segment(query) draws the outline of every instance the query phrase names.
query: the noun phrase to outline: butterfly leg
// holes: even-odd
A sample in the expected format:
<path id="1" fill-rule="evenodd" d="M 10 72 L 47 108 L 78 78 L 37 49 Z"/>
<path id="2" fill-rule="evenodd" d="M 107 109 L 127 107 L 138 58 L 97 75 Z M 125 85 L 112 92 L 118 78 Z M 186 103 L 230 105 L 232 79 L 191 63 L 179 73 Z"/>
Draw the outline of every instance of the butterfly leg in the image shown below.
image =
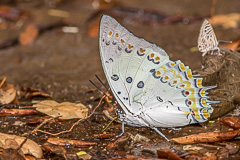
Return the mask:
<path id="1" fill-rule="evenodd" d="M 169 139 L 162 133 L 155 127 L 152 127 L 153 131 L 154 130 L 166 140 L 169 142 Z"/>
<path id="2" fill-rule="evenodd" d="M 122 122 L 122 133 L 121 133 L 115 137 L 121 137 L 124 133 L 124 128 L 125 122 Z"/>

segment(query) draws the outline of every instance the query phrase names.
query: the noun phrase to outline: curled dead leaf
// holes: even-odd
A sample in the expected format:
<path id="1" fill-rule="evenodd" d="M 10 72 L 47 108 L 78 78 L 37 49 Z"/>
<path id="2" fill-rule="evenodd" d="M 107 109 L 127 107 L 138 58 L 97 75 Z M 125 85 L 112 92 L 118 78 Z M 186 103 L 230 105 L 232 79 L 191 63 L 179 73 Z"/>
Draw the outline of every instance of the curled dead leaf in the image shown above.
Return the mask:
<path id="1" fill-rule="evenodd" d="M 81 118 L 85 118 L 88 114 L 88 108 L 81 103 L 73 103 L 67 102 L 59 103 L 55 101 L 51 100 L 45 100 L 43 101 L 42 101 L 37 104 L 36 104 L 32 106 L 37 108 L 35 109 L 40 112 L 41 112 L 53 117 L 59 117 L 59 119 L 68 119 Z"/>
<path id="2" fill-rule="evenodd" d="M 5 133 L 0 133 L 0 147 L 6 149 L 8 148 L 17 149 L 22 143 L 26 138 L 27 137 L 22 137 L 14 135 L 4 134 Z M 20 150 L 25 154 L 29 154 L 35 156 L 37 158 L 41 158 L 43 155 L 42 149 L 38 146 L 38 144 L 33 141 L 29 139 L 27 139 L 27 140 L 23 145 Z"/>
<path id="3" fill-rule="evenodd" d="M 1 88 L 0 89 L 0 104 L 9 104 L 15 100 L 16 96 L 16 91 L 17 93 L 15 86 L 12 84 L 7 84 L 7 85 Z"/>
<path id="4" fill-rule="evenodd" d="M 187 136 L 177 138 L 173 138 L 169 141 L 171 141 L 182 144 L 192 144 L 196 143 L 211 142 L 216 142 L 226 140 L 230 140 L 234 138 L 239 132 L 239 130 L 236 130 L 232 131 L 220 131 L 210 132 L 204 133 L 194 134 Z"/>
<path id="5" fill-rule="evenodd" d="M 66 149 L 62 146 L 57 146 L 52 144 L 46 143 L 43 144 L 44 149 L 52 153 L 56 153 L 54 154 L 65 156 L 66 152 L 67 153 Z"/>
<path id="6" fill-rule="evenodd" d="M 33 97 L 40 96 L 48 98 L 51 97 L 48 93 L 46 93 L 40 89 L 30 88 L 25 88 L 21 91 L 20 92 L 20 96 L 21 98 L 25 98 L 29 99 Z"/>

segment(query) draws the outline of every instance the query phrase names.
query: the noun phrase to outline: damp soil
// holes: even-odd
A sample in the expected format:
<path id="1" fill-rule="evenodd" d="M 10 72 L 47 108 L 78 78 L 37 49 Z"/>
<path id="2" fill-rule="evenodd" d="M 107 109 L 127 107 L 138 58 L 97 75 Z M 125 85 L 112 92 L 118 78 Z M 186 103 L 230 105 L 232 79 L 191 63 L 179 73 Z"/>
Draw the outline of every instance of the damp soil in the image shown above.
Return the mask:
<path id="1" fill-rule="evenodd" d="M 49 30 L 39 35 L 35 42 L 27 46 L 14 45 L 0 50 L 0 76 L 6 76 L 8 82 L 16 85 L 18 89 L 28 87 L 41 89 L 47 91 L 51 95 L 53 99 L 59 102 L 69 101 L 72 102 L 82 102 L 91 109 L 96 106 L 101 96 L 100 92 L 88 81 L 93 80 L 100 87 L 100 83 L 96 80 L 95 75 L 99 76 L 103 82 L 107 84 L 106 79 L 101 64 L 98 46 L 98 37 L 89 37 L 87 33 L 87 19 L 97 10 L 92 7 L 92 1 L 88 0 L 72 0 L 70 1 L 63 1 L 53 6 L 45 1 L 21 1 L 13 3 L 17 8 L 30 12 L 34 17 L 32 21 L 40 26 L 52 22 L 57 21 L 61 18 L 47 15 L 47 11 L 52 8 L 67 11 L 70 16 L 66 18 L 69 23 L 79 28 L 79 33 L 66 33 L 62 32 L 60 27 Z M 157 24 L 151 25 L 133 21 L 126 16 L 124 19 L 119 19 L 119 22 L 136 35 L 156 44 L 164 49 L 168 53 L 171 60 L 181 60 L 193 70 L 201 68 L 201 54 L 198 52 L 191 52 L 190 49 L 196 47 L 199 30 L 202 23 L 201 20 L 186 24 L 182 22 L 167 24 Z M 133 0 L 129 1 L 121 1 L 122 6 L 151 9 L 167 15 L 180 15 L 191 16 L 196 15 L 205 17 L 210 14 L 211 1 L 207 0 L 196 1 L 186 0 L 182 1 L 176 0 L 169 1 L 159 0 Z M 102 108 L 99 108 L 93 116 L 77 125 L 72 132 L 60 135 L 58 137 L 82 140 L 94 141 L 98 142 L 98 146 L 83 149 L 93 156 L 93 159 L 104 158 L 109 158 L 115 154 L 104 149 L 108 141 L 100 141 L 92 138 L 92 135 L 101 133 L 102 128 L 110 122 L 102 114 Z M 135 135 L 137 133 L 150 139 L 150 142 L 145 147 L 152 150 L 175 147 L 180 152 L 181 145 L 177 145 L 168 143 L 155 132 L 147 128 L 138 128 L 126 126 L 124 131 Z M 184 136 L 193 133 L 197 133 L 224 129 L 221 125 L 216 123 L 210 124 L 195 125 L 184 127 L 180 130 L 164 129 L 160 130 L 169 138 Z M 27 117 L 0 117 L 1 132 L 20 135 L 37 127 L 28 125 L 19 126 L 13 125 L 15 121 L 26 121 Z M 240 4 L 239 0 L 222 0 L 217 3 L 216 10 L 216 14 L 224 14 L 232 12 L 239 12 L 239 8 Z M 215 32 L 219 40 L 231 40 L 239 38 L 240 28 L 232 29 L 224 29 L 221 27 L 214 27 Z M 71 120 L 59 123 L 46 125 L 42 128 L 53 133 L 67 129 L 77 120 Z M 17 35 L 21 30 L 15 30 L 7 29 L 0 32 L 1 42 Z M 49 135 L 39 133 L 29 136 L 29 138 L 41 144 L 45 142 Z M 120 134 L 121 132 L 121 125 L 115 122 L 106 132 Z M 131 153 L 132 151 L 124 149 L 126 153 Z M 136 146 L 140 153 L 141 147 Z M 51 155 L 45 155 L 46 158 Z"/>

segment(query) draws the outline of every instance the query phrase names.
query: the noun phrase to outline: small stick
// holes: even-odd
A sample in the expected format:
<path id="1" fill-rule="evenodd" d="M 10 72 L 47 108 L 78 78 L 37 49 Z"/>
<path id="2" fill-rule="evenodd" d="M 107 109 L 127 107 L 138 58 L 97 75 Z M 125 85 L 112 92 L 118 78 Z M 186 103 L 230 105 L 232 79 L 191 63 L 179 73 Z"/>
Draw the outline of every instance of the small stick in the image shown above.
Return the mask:
<path id="1" fill-rule="evenodd" d="M 80 119 L 72 125 L 70 129 L 68 130 L 63 131 L 56 133 L 52 133 L 45 131 L 37 129 L 38 130 L 33 129 L 36 131 L 51 135 L 55 136 L 61 134 L 71 132 L 76 125 L 83 120 L 90 118 L 94 113 L 97 108 L 98 108 L 105 97 L 105 94 L 100 100 L 98 104 L 92 112 L 91 114 L 84 118 Z"/>
<path id="2" fill-rule="evenodd" d="M 0 84 L 0 89 L 6 81 L 7 77 L 6 79 L 6 76 L 4 76 Z"/>

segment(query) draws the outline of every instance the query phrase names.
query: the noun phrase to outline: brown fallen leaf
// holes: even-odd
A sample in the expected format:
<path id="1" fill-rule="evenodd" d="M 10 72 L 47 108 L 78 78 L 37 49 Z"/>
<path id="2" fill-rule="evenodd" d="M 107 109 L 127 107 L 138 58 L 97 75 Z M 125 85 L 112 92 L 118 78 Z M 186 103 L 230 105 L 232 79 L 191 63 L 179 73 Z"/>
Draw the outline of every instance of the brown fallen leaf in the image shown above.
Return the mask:
<path id="1" fill-rule="evenodd" d="M 12 84 L 6 84 L 1 88 L 0 89 L 0 104 L 9 104 L 15 100 L 16 96 L 16 91 L 17 93 L 15 86 Z"/>
<path id="2" fill-rule="evenodd" d="M 45 143 L 42 145 L 44 149 L 52 153 L 54 153 L 58 155 L 60 155 L 64 157 L 65 157 L 66 153 L 67 153 L 66 149 L 62 146 L 57 146 L 52 144 L 46 143 Z"/>
<path id="3" fill-rule="evenodd" d="M 97 143 L 95 142 L 91 142 L 81 141 L 68 139 L 56 138 L 48 138 L 47 142 L 55 145 L 67 146 L 71 145 L 72 146 L 78 147 L 83 146 L 90 146 L 97 145 Z"/>
<path id="4" fill-rule="evenodd" d="M 182 144 L 192 144 L 196 143 L 211 142 L 216 142 L 226 140 L 230 140 L 234 138 L 239 132 L 239 130 L 235 130 L 233 131 L 221 131 L 209 132 L 205 133 L 193 134 L 188 136 L 176 138 L 172 138 L 170 141 Z"/>
<path id="5" fill-rule="evenodd" d="M 51 97 L 48 93 L 46 93 L 40 89 L 30 88 L 25 88 L 21 91 L 20 92 L 20 97 L 23 98 L 31 99 L 33 97 L 40 96 L 48 98 Z"/>
<path id="6" fill-rule="evenodd" d="M 161 149 L 163 150 L 158 150 L 157 152 L 158 158 L 164 158 L 174 160 L 184 160 L 178 156 L 171 151 L 172 150 L 166 149 Z"/>
<path id="7" fill-rule="evenodd" d="M 43 101 L 42 101 L 37 104 L 33 105 L 34 108 L 35 106 L 37 111 L 38 111 L 46 114 L 53 117 L 59 117 L 59 119 L 68 119 L 81 118 L 85 118 L 88 114 L 88 108 L 81 103 L 75 103 L 65 102 L 59 103 L 55 101 L 51 100 L 45 100 Z"/>
<path id="8" fill-rule="evenodd" d="M 236 129 L 240 129 L 240 122 L 239 118 L 235 117 L 225 117 L 220 119 L 219 118 L 219 122 L 220 122 L 226 125 L 231 128 Z"/>
<path id="9" fill-rule="evenodd" d="M 224 14 L 216 15 L 210 18 L 209 21 L 213 26 L 217 25 L 221 25 L 222 26 L 226 29 L 231 28 L 237 28 L 238 26 L 239 21 L 240 23 L 240 14 L 238 13 L 231 13 L 229 14 Z"/>
<path id="10" fill-rule="evenodd" d="M 28 24 L 25 28 L 20 34 L 18 41 L 19 41 L 20 45 L 25 46 L 30 44 L 35 41 L 35 40 L 38 36 L 39 33 L 39 29 L 33 24 Z"/>
<path id="11" fill-rule="evenodd" d="M 13 149 L 18 149 L 18 148 L 26 138 L 27 137 L 22 137 L 14 135 L 7 134 L 1 133 L 0 134 L 0 147 L 4 149 L 12 148 Z M 42 149 L 38 146 L 38 144 L 33 141 L 29 139 L 27 139 L 27 140 L 22 146 L 20 150 L 25 154 L 29 154 L 35 156 L 37 158 L 41 158 L 43 155 Z"/>
<path id="12" fill-rule="evenodd" d="M 3 108 L 2 110 L 1 108 L 0 115 L 1 116 L 20 116 L 33 115 L 40 114 L 40 112 L 39 112 L 34 109 L 9 109 Z"/>

